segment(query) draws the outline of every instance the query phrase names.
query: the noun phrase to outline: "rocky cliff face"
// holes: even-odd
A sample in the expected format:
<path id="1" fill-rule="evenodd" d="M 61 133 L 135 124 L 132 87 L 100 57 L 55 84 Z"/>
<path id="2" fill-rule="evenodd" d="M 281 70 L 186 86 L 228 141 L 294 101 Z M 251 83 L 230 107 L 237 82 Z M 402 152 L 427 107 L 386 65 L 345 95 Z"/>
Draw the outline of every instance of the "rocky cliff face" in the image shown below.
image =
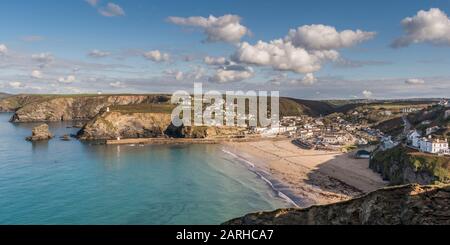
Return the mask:
<path id="1" fill-rule="evenodd" d="M 171 124 L 171 110 L 162 105 L 154 106 L 121 106 L 112 108 L 108 111 L 104 110 L 98 114 L 95 118 L 89 121 L 78 133 L 79 138 L 85 140 L 101 140 L 121 138 L 154 138 L 161 137 L 184 138 L 223 138 L 244 136 L 243 128 L 231 127 L 206 127 L 202 126 L 184 127 L 176 127 Z"/>
<path id="2" fill-rule="evenodd" d="M 380 173 L 385 180 L 389 180 L 392 185 L 415 183 L 425 185 L 440 183 L 450 183 L 450 158 L 432 155 L 418 152 L 414 152 L 402 146 L 397 147 L 381 152 L 376 153 L 370 161 L 370 168 L 379 173 Z"/>
<path id="3" fill-rule="evenodd" d="M 315 206 L 305 209 L 284 209 L 271 212 L 254 213 L 226 222 L 225 225 L 417 225 L 424 224 L 428 225 L 437 224 L 450 224 L 450 185 L 436 186 L 429 186 L 409 185 L 407 186 L 393 187 L 379 190 L 362 197 L 344 202 L 322 206 Z"/>
<path id="4" fill-rule="evenodd" d="M 32 96 L 27 98 L 30 102 L 7 107 L 5 102 L 5 109 L 15 109 L 16 111 L 11 121 L 16 122 L 27 122 L 50 121 L 73 120 L 89 120 L 95 117 L 101 109 L 108 106 L 121 105 L 147 104 L 165 102 L 171 99 L 167 96 L 161 95 L 101 95 L 93 96 L 51 96 L 41 97 L 38 99 Z M 13 107 L 17 105 L 17 109 Z"/>
<path id="5" fill-rule="evenodd" d="M 78 134 L 79 138 L 85 140 L 114 139 L 118 137 L 123 138 L 152 138 L 164 136 L 164 132 L 171 124 L 171 115 L 166 113 L 144 113 L 140 112 L 130 113 L 125 113 L 117 111 L 113 111 L 111 112 L 103 112 L 90 121 L 82 128 Z"/>

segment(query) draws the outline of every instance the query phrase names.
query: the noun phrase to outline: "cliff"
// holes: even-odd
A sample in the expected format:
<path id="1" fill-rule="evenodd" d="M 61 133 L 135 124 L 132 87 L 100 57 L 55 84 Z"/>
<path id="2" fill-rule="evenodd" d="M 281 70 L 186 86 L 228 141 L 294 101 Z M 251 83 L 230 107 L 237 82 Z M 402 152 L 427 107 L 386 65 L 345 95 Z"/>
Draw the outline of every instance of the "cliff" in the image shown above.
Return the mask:
<path id="1" fill-rule="evenodd" d="M 369 167 L 382 175 L 383 179 L 389 180 L 392 185 L 415 183 L 423 185 L 441 183 L 450 183 L 450 157 L 446 157 L 417 152 L 401 146 L 397 146 L 397 147 L 384 151 L 377 152 L 370 161 Z"/>
<path id="2" fill-rule="evenodd" d="M 148 111 L 130 109 L 132 108 L 125 109 L 121 106 L 110 108 L 110 111 L 104 110 L 87 123 L 78 133 L 78 138 L 85 140 L 114 139 L 118 137 L 123 138 L 152 138 L 164 136 L 164 132 L 171 124 L 171 114 L 165 111 L 160 110 L 153 108 L 156 106 L 159 108 L 164 107 L 156 105 L 153 106 L 149 105 Z M 140 105 L 141 108 L 145 106 Z"/>
<path id="3" fill-rule="evenodd" d="M 136 105 L 117 106 L 109 107 L 110 111 L 103 110 L 83 127 L 79 132 L 78 137 L 84 140 L 100 140 L 122 138 L 155 138 L 162 137 L 185 138 L 207 138 L 234 137 L 243 135 L 243 129 L 231 127 L 205 127 L 201 126 L 187 127 L 176 127 L 171 124 L 171 113 L 174 106 L 167 104 L 140 104 Z"/>
<path id="4" fill-rule="evenodd" d="M 409 185 L 407 186 L 394 187 L 378 190 L 362 197 L 339 203 L 321 206 L 315 206 L 305 209 L 282 209 L 271 212 L 265 212 L 249 214 L 243 217 L 226 222 L 225 225 L 445 225 L 450 225 L 450 185 L 434 186 Z"/>
<path id="5" fill-rule="evenodd" d="M 16 111 L 11 120 L 14 122 L 37 122 L 69 120 L 89 120 L 95 117 L 101 109 L 108 106 L 121 105 L 147 104 L 156 103 L 165 103 L 171 98 L 164 95 L 72 95 L 62 96 L 64 95 L 52 96 L 24 95 L 20 97 L 7 98 L 0 103 L 0 109 L 4 111 Z"/>

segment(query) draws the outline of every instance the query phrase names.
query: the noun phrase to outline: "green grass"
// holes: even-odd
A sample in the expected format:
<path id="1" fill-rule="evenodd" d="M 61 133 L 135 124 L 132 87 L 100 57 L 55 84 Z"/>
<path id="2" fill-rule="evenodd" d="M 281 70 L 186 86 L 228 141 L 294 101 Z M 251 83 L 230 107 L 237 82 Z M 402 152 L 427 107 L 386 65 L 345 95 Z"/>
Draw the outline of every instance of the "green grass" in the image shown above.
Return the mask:
<path id="1" fill-rule="evenodd" d="M 402 170 L 408 167 L 412 168 L 414 172 L 427 174 L 436 178 L 436 183 L 431 183 L 429 184 L 445 183 L 450 182 L 450 157 L 439 156 L 425 153 L 417 152 L 411 149 L 399 146 L 384 152 L 380 152 L 375 155 L 372 162 L 383 165 L 383 176 L 388 177 L 392 184 L 405 184 L 403 178 L 403 174 Z M 392 166 L 394 162 L 396 166 Z"/>
<path id="2" fill-rule="evenodd" d="M 113 111 L 124 113 L 164 113 L 171 114 L 173 110 L 176 106 L 175 105 L 167 104 L 137 104 L 135 105 L 126 105 L 114 106 L 110 107 L 110 110 Z"/>

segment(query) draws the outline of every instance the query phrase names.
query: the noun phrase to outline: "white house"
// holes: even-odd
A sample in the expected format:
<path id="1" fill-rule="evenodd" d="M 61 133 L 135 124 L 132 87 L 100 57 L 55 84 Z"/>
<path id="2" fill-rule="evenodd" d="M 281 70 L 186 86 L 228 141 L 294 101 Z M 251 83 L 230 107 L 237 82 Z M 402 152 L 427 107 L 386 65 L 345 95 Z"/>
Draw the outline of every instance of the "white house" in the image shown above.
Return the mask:
<path id="1" fill-rule="evenodd" d="M 407 138 L 411 145 L 412 146 L 416 148 L 419 148 L 420 146 L 419 142 L 420 140 L 421 135 L 417 130 L 413 130 L 408 134 Z"/>
<path id="2" fill-rule="evenodd" d="M 446 110 L 445 113 L 444 118 L 446 119 L 450 117 L 450 110 Z"/>
<path id="3" fill-rule="evenodd" d="M 435 126 L 433 127 L 427 128 L 426 130 L 426 134 L 427 136 L 439 130 L 441 128 L 437 126 Z"/>
<path id="4" fill-rule="evenodd" d="M 420 150 L 424 152 L 431 153 L 435 154 L 440 153 L 448 152 L 448 148 L 449 149 L 447 140 L 436 139 L 426 138 L 422 138 L 420 141 Z"/>
<path id="5" fill-rule="evenodd" d="M 381 140 L 382 149 L 385 150 L 390 149 L 395 147 L 400 143 L 398 142 L 394 142 L 391 137 L 392 136 L 386 136 L 388 137 L 383 137 Z"/>

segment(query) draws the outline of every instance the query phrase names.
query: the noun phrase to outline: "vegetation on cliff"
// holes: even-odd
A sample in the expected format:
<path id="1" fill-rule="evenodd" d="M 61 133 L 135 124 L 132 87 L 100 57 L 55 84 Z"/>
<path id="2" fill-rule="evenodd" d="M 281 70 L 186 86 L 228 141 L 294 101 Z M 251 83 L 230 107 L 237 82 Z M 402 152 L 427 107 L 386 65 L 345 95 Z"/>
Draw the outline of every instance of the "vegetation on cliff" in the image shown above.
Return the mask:
<path id="1" fill-rule="evenodd" d="M 223 223 L 226 225 L 450 225 L 450 185 L 428 186 L 408 185 L 381 189 L 376 191 L 355 199 L 339 203 L 321 206 L 315 206 L 304 209 L 282 209 L 271 212 L 264 212 L 249 214 L 239 218 Z"/>
<path id="2" fill-rule="evenodd" d="M 392 185 L 414 183 L 423 184 L 450 183 L 450 157 L 439 156 L 435 155 L 417 152 L 402 146 L 397 146 L 397 147 L 384 151 L 380 151 L 375 154 L 370 161 L 370 168 L 379 173 L 380 173 L 385 180 L 389 180 Z"/>

